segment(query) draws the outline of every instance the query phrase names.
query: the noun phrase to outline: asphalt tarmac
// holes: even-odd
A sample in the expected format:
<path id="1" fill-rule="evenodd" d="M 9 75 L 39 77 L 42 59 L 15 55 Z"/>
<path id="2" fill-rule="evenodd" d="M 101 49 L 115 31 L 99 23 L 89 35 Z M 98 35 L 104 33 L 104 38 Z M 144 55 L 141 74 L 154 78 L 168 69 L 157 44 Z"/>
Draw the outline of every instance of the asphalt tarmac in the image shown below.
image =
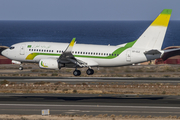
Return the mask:
<path id="1" fill-rule="evenodd" d="M 74 84 L 76 84 L 84 82 L 99 82 L 110 83 L 115 82 L 120 84 L 123 83 L 129 84 L 136 83 L 173 83 L 175 84 L 180 83 L 180 78 L 144 78 L 122 77 L 0 77 L 0 81 L 7 80 L 12 82 L 21 83 L 32 83 L 42 81 L 55 83 L 56 82 L 64 82 Z"/>
<path id="2" fill-rule="evenodd" d="M 87 115 L 94 115 L 105 114 L 109 115 L 113 114 L 118 115 L 133 115 L 150 116 L 148 115 L 155 116 L 164 116 L 175 115 L 180 116 L 180 96 L 147 96 L 121 95 L 104 95 L 92 94 L 94 95 L 88 94 L 90 95 L 82 94 L 0 94 L 0 114 L 7 114 L 30 115 L 35 114 L 40 116 L 42 108 L 43 109 L 50 109 L 50 114 L 52 115 L 65 114 L 71 114 L 75 115 L 77 114 L 82 115 L 86 114 Z"/>

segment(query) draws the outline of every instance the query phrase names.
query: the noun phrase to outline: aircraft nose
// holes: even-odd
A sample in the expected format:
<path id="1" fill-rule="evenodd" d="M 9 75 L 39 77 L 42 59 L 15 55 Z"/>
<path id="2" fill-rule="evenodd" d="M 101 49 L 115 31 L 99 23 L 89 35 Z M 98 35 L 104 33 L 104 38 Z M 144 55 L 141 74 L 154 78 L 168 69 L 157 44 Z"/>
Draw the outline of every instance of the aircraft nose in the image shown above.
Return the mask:
<path id="1" fill-rule="evenodd" d="M 1 51 L 0 50 L 0 54 L 6 57 L 8 55 L 8 51 L 9 50 L 5 49 Z"/>

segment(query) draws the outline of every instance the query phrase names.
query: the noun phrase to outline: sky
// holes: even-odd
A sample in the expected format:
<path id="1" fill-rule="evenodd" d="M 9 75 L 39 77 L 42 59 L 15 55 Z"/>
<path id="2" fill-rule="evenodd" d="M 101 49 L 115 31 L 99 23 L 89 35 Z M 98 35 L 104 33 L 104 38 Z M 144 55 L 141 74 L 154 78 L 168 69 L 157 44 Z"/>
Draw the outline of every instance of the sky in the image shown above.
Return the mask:
<path id="1" fill-rule="evenodd" d="M 180 20 L 180 0 L 0 0 L 0 20 L 37 20 L 60 21 L 111 21 L 134 20 L 152 20 L 156 18 L 160 12 L 164 9 L 172 9 L 172 15 L 171 20 Z"/>

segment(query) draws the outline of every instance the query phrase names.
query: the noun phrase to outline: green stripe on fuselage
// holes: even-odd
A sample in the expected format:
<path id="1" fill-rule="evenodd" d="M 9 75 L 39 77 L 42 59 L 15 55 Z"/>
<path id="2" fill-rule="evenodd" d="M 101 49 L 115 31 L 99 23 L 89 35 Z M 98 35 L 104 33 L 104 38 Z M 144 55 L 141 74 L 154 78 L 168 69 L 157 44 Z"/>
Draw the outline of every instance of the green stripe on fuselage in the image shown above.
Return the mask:
<path id="1" fill-rule="evenodd" d="M 115 50 L 111 55 L 107 56 L 95 56 L 81 55 L 74 55 L 74 57 L 80 57 L 89 58 L 93 58 L 108 59 L 112 59 L 117 57 L 117 55 L 119 55 L 125 50 L 133 46 L 134 44 L 137 40 L 135 40 L 135 41 L 127 43 L 124 47 L 121 47 Z M 60 56 L 61 54 L 46 53 L 33 53 L 29 54 L 26 58 L 26 60 L 33 60 L 36 56 L 40 55 L 55 56 Z"/>

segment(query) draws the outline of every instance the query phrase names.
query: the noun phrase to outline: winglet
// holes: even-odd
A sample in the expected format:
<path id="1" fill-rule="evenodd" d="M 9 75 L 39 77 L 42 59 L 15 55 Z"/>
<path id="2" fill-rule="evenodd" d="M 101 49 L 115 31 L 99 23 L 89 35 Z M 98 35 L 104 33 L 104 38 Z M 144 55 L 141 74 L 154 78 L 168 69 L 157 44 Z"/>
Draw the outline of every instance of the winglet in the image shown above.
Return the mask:
<path id="1" fill-rule="evenodd" d="M 65 51 L 66 52 L 71 52 L 75 42 L 76 38 L 73 38 L 69 45 Z"/>
<path id="2" fill-rule="evenodd" d="M 64 60 L 62 59 L 73 58 L 74 57 L 72 53 L 71 52 L 73 47 L 75 43 L 76 38 L 73 38 L 72 40 L 66 49 L 60 56 L 58 60 L 59 61 Z"/>

